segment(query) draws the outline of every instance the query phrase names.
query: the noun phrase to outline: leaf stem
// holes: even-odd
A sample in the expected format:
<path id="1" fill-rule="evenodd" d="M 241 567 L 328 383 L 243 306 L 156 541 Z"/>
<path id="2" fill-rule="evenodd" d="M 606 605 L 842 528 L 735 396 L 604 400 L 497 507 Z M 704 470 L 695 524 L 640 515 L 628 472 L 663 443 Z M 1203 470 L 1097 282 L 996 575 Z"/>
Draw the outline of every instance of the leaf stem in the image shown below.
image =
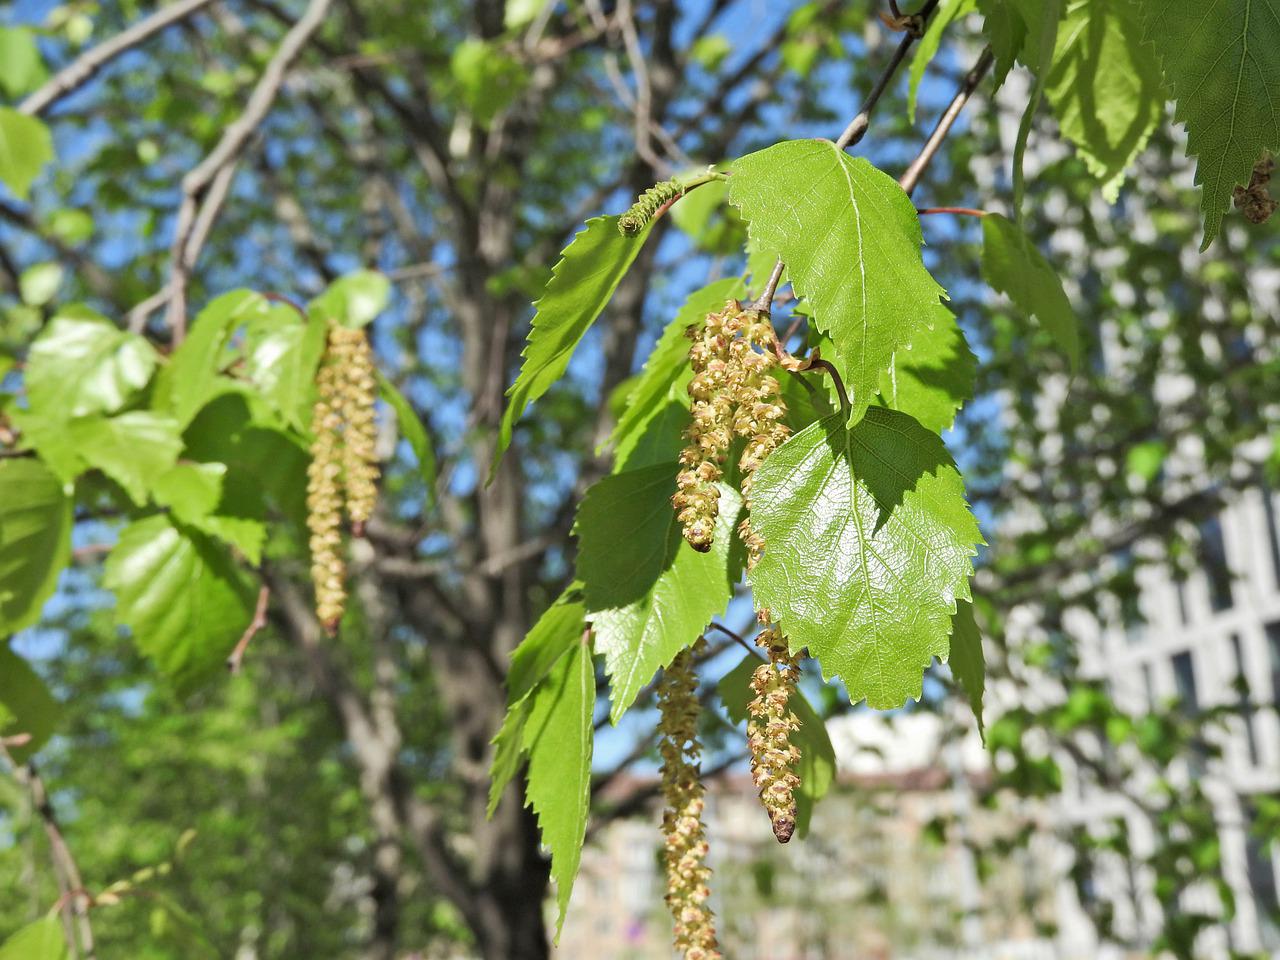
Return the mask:
<path id="1" fill-rule="evenodd" d="M 807 362 L 808 369 L 823 369 L 832 377 L 841 405 L 842 412 L 847 413 L 851 405 L 845 386 L 835 366 L 825 359 L 813 358 Z"/>
<path id="2" fill-rule="evenodd" d="M 917 208 L 917 215 L 950 214 L 968 216 L 980 218 L 986 216 L 988 212 L 984 210 L 966 207 L 945 206 L 941 207 Z"/>
<path id="3" fill-rule="evenodd" d="M 912 46 L 918 38 L 914 31 L 908 31 L 901 40 L 890 61 L 877 80 L 859 112 L 852 120 L 835 142 L 836 148 L 842 150 L 857 143 L 865 134 L 869 126 L 871 114 Z M 938 4 L 940 0 L 926 0 L 917 15 L 922 26 L 926 23 L 929 17 Z"/>
<path id="4" fill-rule="evenodd" d="M 761 294 L 751 305 L 750 310 L 766 314 L 770 312 L 775 294 L 785 267 L 784 262 L 779 258 L 776 262 Z"/>

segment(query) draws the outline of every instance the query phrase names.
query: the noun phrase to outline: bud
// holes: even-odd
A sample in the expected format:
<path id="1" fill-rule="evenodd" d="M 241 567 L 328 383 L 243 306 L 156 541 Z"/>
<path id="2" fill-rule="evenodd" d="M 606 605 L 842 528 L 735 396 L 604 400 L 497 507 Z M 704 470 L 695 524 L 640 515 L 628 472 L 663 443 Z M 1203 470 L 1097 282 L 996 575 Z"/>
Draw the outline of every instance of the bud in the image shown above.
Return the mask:
<path id="1" fill-rule="evenodd" d="M 700 745 L 696 735 L 700 705 L 696 695 L 697 679 L 693 667 L 695 657 L 706 645 L 701 637 L 694 646 L 681 652 L 664 672 L 659 688 L 661 770 L 665 803 L 663 818 L 663 858 L 667 882 L 666 901 L 674 923 L 674 946 L 685 960 L 720 960 L 712 912 L 708 906 L 710 869 L 705 863 L 708 850 L 702 818 L 704 789 L 700 779 Z"/>

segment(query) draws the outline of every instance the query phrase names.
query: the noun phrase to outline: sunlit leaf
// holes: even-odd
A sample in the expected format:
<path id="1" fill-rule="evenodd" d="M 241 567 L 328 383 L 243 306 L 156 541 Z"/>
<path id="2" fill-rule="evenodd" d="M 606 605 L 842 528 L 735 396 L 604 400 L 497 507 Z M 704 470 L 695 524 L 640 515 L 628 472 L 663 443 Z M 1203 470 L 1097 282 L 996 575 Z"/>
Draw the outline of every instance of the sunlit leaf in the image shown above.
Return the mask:
<path id="1" fill-rule="evenodd" d="M 39 617 L 44 604 L 53 592 L 60 572 L 69 561 L 72 520 L 72 502 L 59 479 L 43 464 L 34 458 L 0 459 L 0 635 L 9 635 L 35 622 Z"/>

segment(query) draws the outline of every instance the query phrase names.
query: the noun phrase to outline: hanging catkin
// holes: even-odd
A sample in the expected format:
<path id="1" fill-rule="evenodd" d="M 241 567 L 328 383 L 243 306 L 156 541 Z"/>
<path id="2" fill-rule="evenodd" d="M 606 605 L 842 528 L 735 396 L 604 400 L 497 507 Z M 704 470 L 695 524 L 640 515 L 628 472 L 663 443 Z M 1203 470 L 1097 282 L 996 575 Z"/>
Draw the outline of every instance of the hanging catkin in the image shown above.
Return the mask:
<path id="1" fill-rule="evenodd" d="M 317 616 L 327 631 L 333 634 L 343 614 L 347 595 L 345 587 L 346 570 L 341 526 L 344 508 L 356 535 L 362 535 L 364 526 L 372 514 L 377 492 L 376 426 L 374 409 L 376 385 L 372 353 L 365 331 L 332 325 L 328 331 L 325 351 L 316 375 L 317 396 L 312 413 L 311 463 L 308 468 L 308 523 Z"/>
<path id="2" fill-rule="evenodd" d="M 704 788 L 700 778 L 700 746 L 697 736 L 697 723 L 700 706 L 696 694 L 697 678 L 692 664 L 706 642 L 700 638 L 693 647 L 680 653 L 664 673 L 659 689 L 661 770 L 665 803 L 663 819 L 664 850 L 663 855 L 667 883 L 666 902 L 674 921 L 674 947 L 685 960 L 720 960 L 712 912 L 708 904 L 710 870 L 706 863 L 708 848 L 703 821 Z"/>
<path id="3" fill-rule="evenodd" d="M 758 616 L 764 628 L 755 642 L 767 651 L 768 662 L 760 664 L 754 671 L 751 684 L 755 697 L 748 706 L 748 741 L 753 779 L 778 841 L 784 844 L 790 840 L 797 824 L 794 791 L 801 781 L 792 770 L 800 759 L 800 751 L 791 741 L 791 734 L 799 728 L 799 720 L 790 709 L 790 699 L 794 695 L 799 671 L 797 658 L 790 653 L 785 639 L 776 625 L 771 624 L 768 610 L 762 610 Z"/>
<path id="4" fill-rule="evenodd" d="M 346 598 L 341 526 L 343 499 L 342 468 L 342 425 L 341 406 L 342 370 L 326 353 L 317 374 L 317 398 L 313 407 L 311 459 L 308 469 L 307 519 L 310 532 L 311 571 L 316 600 L 316 614 L 327 631 L 333 632 L 342 616 Z"/>

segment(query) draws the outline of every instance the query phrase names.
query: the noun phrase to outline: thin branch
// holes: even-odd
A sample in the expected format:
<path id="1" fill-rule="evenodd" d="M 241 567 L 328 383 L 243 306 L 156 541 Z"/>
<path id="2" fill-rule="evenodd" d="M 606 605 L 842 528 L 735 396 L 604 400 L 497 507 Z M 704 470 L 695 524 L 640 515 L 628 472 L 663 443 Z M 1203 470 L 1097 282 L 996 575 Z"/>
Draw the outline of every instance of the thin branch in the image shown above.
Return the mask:
<path id="1" fill-rule="evenodd" d="M 918 156 L 912 162 L 899 180 L 900 185 L 908 195 L 912 193 L 965 105 L 995 60 L 991 48 L 987 47 L 983 51 L 978 60 L 966 75 L 955 96 L 942 115 Z"/>
<path id="2" fill-rule="evenodd" d="M 759 651 L 748 643 L 743 636 L 720 623 L 712 621 L 708 626 L 708 629 L 714 629 L 724 634 L 739 644 L 749 653 L 755 656 L 759 656 Z"/>
<path id="3" fill-rule="evenodd" d="M 227 127 L 220 141 L 208 155 L 182 179 L 182 194 L 174 237 L 170 250 L 170 277 L 165 289 L 134 309 L 130 315 L 130 325 L 145 324 L 144 304 L 152 309 L 167 302 L 167 322 L 172 331 L 174 344 L 180 344 L 185 335 L 187 282 L 229 189 L 238 160 L 274 105 L 290 68 L 322 23 L 332 4 L 332 0 L 312 0 L 305 12 L 286 34 L 251 94 L 242 114 Z"/>
<path id="4" fill-rule="evenodd" d="M 869 126 L 871 114 L 894 76 L 898 68 L 917 39 L 917 33 L 909 30 L 903 37 L 889 63 L 882 72 L 875 85 L 867 97 L 861 109 L 835 142 L 836 147 L 842 150 L 857 143 L 865 134 Z M 927 0 L 917 15 L 921 24 L 926 23 L 928 18 L 940 0 Z"/>
<path id="5" fill-rule="evenodd" d="M 18 764 L 8 750 L 6 744 L 0 742 L 0 755 L 11 767 L 14 777 L 29 793 L 33 807 L 40 819 L 49 842 L 54 871 L 60 894 L 59 909 L 63 916 L 64 930 L 71 956 L 79 959 L 82 950 L 84 960 L 95 960 L 94 938 L 88 912 L 92 899 L 85 889 L 78 866 L 65 839 L 50 801 L 47 789 L 33 762 Z"/>
<path id="6" fill-rule="evenodd" d="M 264 583 L 260 588 L 254 614 L 252 619 L 226 662 L 227 667 L 231 674 L 235 675 L 240 672 L 244 655 L 249 644 L 255 635 L 265 628 L 268 624 L 267 615 L 271 592 L 269 586 Z"/>
<path id="7" fill-rule="evenodd" d="M 209 4 L 213 0 L 180 0 L 174 4 L 164 7 L 108 40 L 85 52 L 25 99 L 18 107 L 19 112 L 32 116 L 40 116 L 59 100 L 85 85 L 108 63 L 141 44 L 169 26 L 190 16 Z"/>

